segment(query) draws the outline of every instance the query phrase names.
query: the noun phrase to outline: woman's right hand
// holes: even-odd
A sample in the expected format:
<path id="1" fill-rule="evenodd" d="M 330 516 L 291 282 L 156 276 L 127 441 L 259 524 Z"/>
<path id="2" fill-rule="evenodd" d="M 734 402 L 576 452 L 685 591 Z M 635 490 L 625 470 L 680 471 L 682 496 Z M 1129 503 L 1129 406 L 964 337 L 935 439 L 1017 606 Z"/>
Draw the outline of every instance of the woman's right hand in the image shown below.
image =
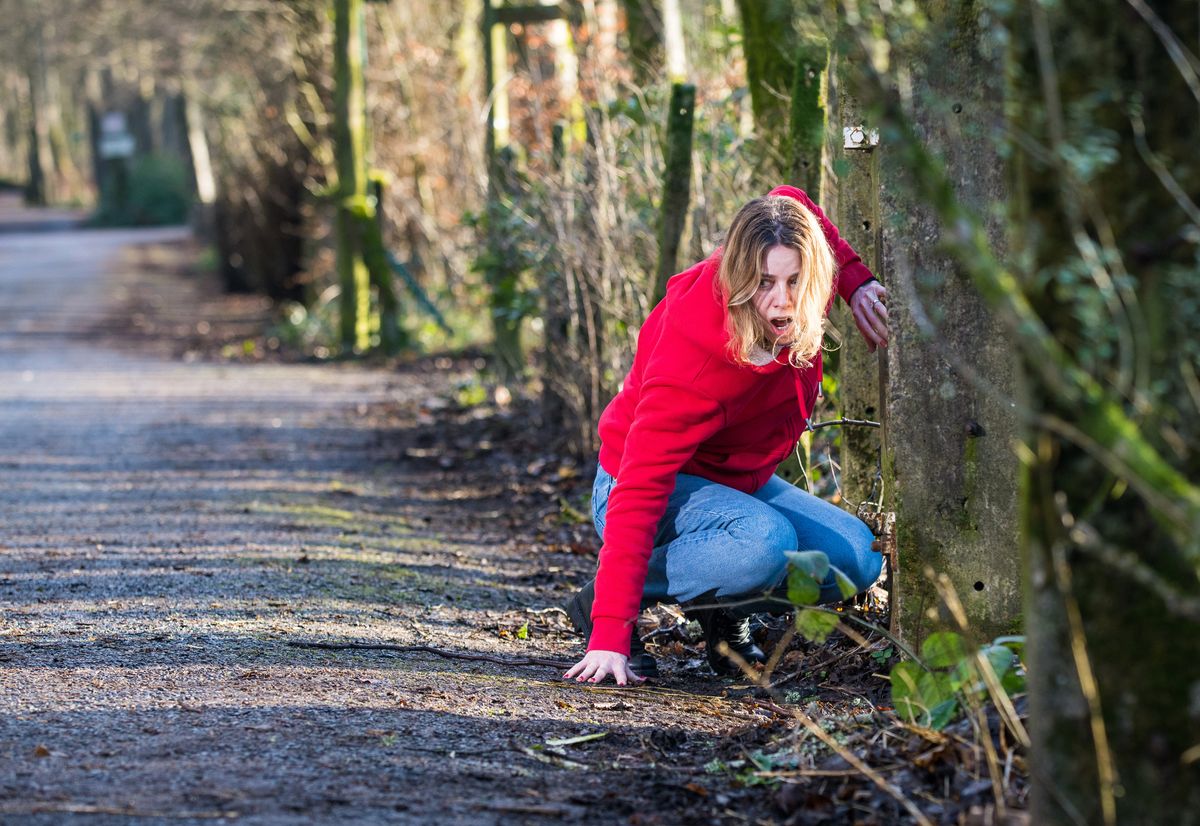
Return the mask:
<path id="1" fill-rule="evenodd" d="M 564 679 L 574 679 L 578 682 L 600 683 L 606 676 L 612 676 L 617 684 L 623 686 L 630 682 L 637 684 L 644 682 L 645 678 L 638 676 L 628 667 L 628 656 L 616 652 L 600 650 L 589 650 L 582 659 L 564 674 Z"/>

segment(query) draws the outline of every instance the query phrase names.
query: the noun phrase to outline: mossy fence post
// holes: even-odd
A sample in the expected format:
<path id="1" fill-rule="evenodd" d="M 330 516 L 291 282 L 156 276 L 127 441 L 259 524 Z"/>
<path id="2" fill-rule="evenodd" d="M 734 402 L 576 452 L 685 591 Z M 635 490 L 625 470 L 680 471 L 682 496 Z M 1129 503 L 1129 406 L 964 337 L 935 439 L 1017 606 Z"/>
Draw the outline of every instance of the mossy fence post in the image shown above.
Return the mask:
<path id="1" fill-rule="evenodd" d="M 340 294 L 339 332 L 343 352 L 363 352 L 369 345 L 369 274 L 363 257 L 355 206 L 366 202 L 367 173 L 366 160 L 366 116 L 363 66 L 364 0 L 334 0 L 335 36 L 335 57 L 334 134 L 338 184 L 336 215 L 336 252 Z"/>
<path id="2" fill-rule="evenodd" d="M 690 183 L 692 167 L 692 151 L 696 89 L 693 84 L 675 83 L 672 88 L 667 124 L 663 194 L 660 206 L 659 227 L 659 250 L 651 306 L 658 303 L 665 295 L 667 280 L 677 272 L 679 246 L 686 222 L 690 193 Z"/>

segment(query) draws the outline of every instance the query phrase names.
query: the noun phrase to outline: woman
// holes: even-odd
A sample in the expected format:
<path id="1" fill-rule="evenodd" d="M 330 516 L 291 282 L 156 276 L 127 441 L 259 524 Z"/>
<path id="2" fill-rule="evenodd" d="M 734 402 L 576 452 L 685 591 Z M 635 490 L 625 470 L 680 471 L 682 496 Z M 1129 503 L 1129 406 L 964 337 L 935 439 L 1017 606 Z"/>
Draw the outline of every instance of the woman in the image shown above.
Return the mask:
<path id="1" fill-rule="evenodd" d="M 773 590 L 786 576 L 786 551 L 817 549 L 864 590 L 878 578 L 882 557 L 871 550 L 872 534 L 862 521 L 773 475 L 777 466 L 792 450 L 810 417 L 821 382 L 821 340 L 834 289 L 851 305 L 857 326 L 872 350 L 887 343 L 886 292 L 815 204 L 798 188 L 783 185 L 744 206 L 734 218 L 723 249 L 669 281 L 666 294 L 641 329 L 634 363 L 619 392 L 599 419 L 600 450 L 592 513 L 603 541 L 596 578 L 575 595 L 566 609 L 587 639 L 587 653 L 563 678 L 596 683 L 611 675 L 620 686 L 658 674 L 653 659 L 643 653 L 635 628 L 642 604 L 678 600 L 704 627 L 709 662 L 718 673 L 731 673 L 734 665 L 717 651 L 722 640 L 747 661 L 765 659 L 749 636 L 748 613 L 733 606 Z M 841 598 L 832 578 L 822 586 L 823 603 Z"/>

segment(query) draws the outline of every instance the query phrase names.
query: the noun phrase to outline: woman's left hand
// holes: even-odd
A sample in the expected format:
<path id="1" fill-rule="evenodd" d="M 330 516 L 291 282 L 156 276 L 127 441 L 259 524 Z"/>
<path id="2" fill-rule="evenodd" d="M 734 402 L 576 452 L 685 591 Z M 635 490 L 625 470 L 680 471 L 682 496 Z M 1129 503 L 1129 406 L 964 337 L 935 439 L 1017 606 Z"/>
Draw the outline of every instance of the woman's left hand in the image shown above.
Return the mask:
<path id="1" fill-rule="evenodd" d="M 874 279 L 859 287 L 851 296 L 850 305 L 856 325 L 867 343 L 868 351 L 874 353 L 877 347 L 886 347 L 888 343 L 888 313 L 886 305 L 887 291 L 883 285 Z"/>

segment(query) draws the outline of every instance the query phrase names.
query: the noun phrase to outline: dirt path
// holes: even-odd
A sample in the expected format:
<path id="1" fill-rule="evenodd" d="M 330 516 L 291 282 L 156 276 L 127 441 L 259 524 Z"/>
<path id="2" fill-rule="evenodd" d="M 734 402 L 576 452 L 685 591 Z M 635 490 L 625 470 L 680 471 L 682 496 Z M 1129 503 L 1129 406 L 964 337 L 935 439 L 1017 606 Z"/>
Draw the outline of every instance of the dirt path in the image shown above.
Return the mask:
<path id="1" fill-rule="evenodd" d="M 591 560 L 521 519 L 503 475 L 516 470 L 496 458 L 473 464 L 428 450 L 453 364 L 401 372 L 337 365 L 220 364 L 175 357 L 137 338 L 94 334 L 96 320 L 122 309 L 122 292 L 149 290 L 161 316 L 189 329 L 197 308 L 184 287 L 156 288 L 170 277 L 137 271 L 131 245 L 181 242 L 179 231 L 0 234 L 0 823 L 365 822 L 482 824 L 567 821 L 660 823 L 743 822 L 771 812 L 764 793 L 735 789 L 702 769 L 735 732 L 764 717 L 752 704 L 717 696 L 722 686 L 669 671 L 662 687 L 619 692 L 561 684 L 556 669 L 455 661 L 418 653 L 301 650 L 286 644 L 295 639 L 378 641 L 517 656 L 569 658 L 579 644 L 553 610 Z M 554 748 L 545 741 L 601 733 L 603 738 Z M 468 416 L 459 431 L 476 452 L 492 448 L 474 442 Z M 528 436 L 518 416 L 510 428 Z"/>

